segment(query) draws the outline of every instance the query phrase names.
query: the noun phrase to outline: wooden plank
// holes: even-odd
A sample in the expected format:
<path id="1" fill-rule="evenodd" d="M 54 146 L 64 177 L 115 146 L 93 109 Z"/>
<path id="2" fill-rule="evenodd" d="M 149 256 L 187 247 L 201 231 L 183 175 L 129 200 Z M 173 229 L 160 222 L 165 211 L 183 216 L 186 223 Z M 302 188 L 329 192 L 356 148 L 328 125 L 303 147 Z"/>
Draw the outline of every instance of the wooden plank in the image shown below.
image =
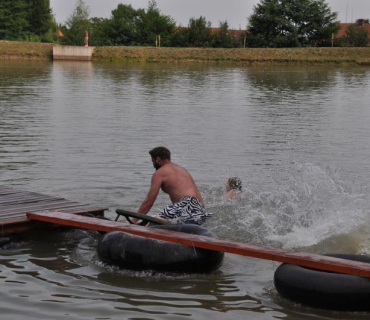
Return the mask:
<path id="1" fill-rule="evenodd" d="M 370 264 L 354 261 L 306 253 L 292 252 L 286 250 L 236 242 L 195 235 L 141 226 L 124 224 L 119 222 L 98 219 L 57 212 L 42 212 L 38 213 L 27 213 L 29 219 L 63 225 L 73 226 L 75 227 L 96 230 L 104 232 L 117 231 L 121 231 L 150 238 L 172 242 L 200 248 L 226 252 L 240 255 L 298 265 L 306 267 L 370 278 Z"/>
<path id="2" fill-rule="evenodd" d="M 0 230 L 1 234 L 6 235 L 27 231 L 31 230 L 39 226 L 39 222 L 28 220 L 25 214 L 30 211 L 39 211 L 52 210 L 63 211 L 76 214 L 90 214 L 98 216 L 104 215 L 104 211 L 108 209 L 81 203 L 74 201 L 70 201 L 64 198 L 51 196 L 38 193 L 14 189 L 14 188 L 0 185 Z"/>
<path id="3" fill-rule="evenodd" d="M 27 218 L 26 213 L 15 216 L 6 218 L 6 219 L 1 218 L 0 225 L 0 229 L 3 236 L 25 232 L 31 231 L 36 228 L 44 227 L 44 225 L 39 225 L 43 223 L 38 221 L 33 221 Z M 105 208 L 85 206 L 81 208 L 77 208 L 69 209 L 73 214 L 84 215 L 89 214 L 99 216 L 103 216 L 106 209 Z"/>
<path id="4" fill-rule="evenodd" d="M 19 218 L 24 217 L 26 217 L 26 213 L 28 212 L 21 212 L 23 213 L 19 213 L 10 215 L 5 215 L 7 216 L 2 215 L 0 216 L 1 220 L 0 219 L 0 224 L 4 221 L 6 220 Z"/>
<path id="5" fill-rule="evenodd" d="M 65 211 L 71 209 L 72 212 L 77 212 L 81 211 L 85 212 L 89 211 L 86 207 L 85 205 L 77 203 L 63 203 L 65 204 L 61 204 L 53 205 L 51 204 L 47 206 L 35 207 L 33 209 L 27 210 L 27 208 L 9 213 L 1 213 L 0 216 L 2 218 L 16 216 L 21 214 L 25 214 L 30 211 L 37 211 L 35 212 L 44 211 Z"/>
<path id="6" fill-rule="evenodd" d="M 0 227 L 1 229 L 1 226 L 5 226 L 11 224 L 15 224 L 20 222 L 31 221 L 27 217 L 25 213 L 24 215 L 20 217 L 16 217 L 7 219 L 1 220 Z"/>
<path id="7" fill-rule="evenodd" d="M 67 213 L 78 214 L 91 213 L 95 213 L 99 212 L 102 213 L 106 210 L 108 210 L 108 208 L 103 208 L 94 206 L 86 205 L 82 205 L 78 207 L 69 208 L 58 210 L 59 211 Z"/>
<path id="8" fill-rule="evenodd" d="M 55 211 L 67 213 L 78 214 L 86 214 L 88 213 L 100 215 L 104 213 L 104 211 L 108 210 L 108 208 L 105 208 L 88 205 L 80 204 L 81 205 L 77 205 L 67 206 L 68 205 L 54 207 L 50 206 L 49 208 L 45 208 L 42 210 L 38 210 L 41 211 Z M 0 225 L 5 220 L 10 220 L 19 218 L 24 217 L 26 217 L 27 210 L 23 210 L 18 212 L 9 214 L 4 213 L 0 215 Z"/>
<path id="9" fill-rule="evenodd" d="M 1 232 L 2 235 L 5 236 L 13 234 L 16 234 L 24 232 L 29 231 L 38 227 L 41 223 L 41 222 L 36 221 L 32 221 L 27 218 L 24 214 L 23 217 L 16 218 L 11 220 L 2 220 L 0 224 Z"/>
<path id="10" fill-rule="evenodd" d="M 65 207 L 78 206 L 83 204 L 66 200 L 62 199 L 64 200 L 56 201 L 44 201 L 38 204 L 28 205 L 10 206 L 5 206 L 1 207 L 0 215 L 5 214 L 9 214 L 22 212 L 29 211 L 27 212 L 34 211 L 48 210 L 55 209 Z"/>

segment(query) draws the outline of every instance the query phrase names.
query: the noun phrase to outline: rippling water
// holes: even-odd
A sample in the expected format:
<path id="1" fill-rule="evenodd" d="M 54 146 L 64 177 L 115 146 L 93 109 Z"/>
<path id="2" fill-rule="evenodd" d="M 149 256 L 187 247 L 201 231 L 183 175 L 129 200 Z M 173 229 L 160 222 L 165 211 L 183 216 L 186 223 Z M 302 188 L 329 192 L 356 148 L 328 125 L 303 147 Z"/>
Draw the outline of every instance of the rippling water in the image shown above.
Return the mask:
<path id="1" fill-rule="evenodd" d="M 153 170 L 148 151 L 155 146 L 165 145 L 172 151 L 173 161 L 187 168 L 200 187 L 208 209 L 216 214 L 206 225 L 221 238 L 318 253 L 343 252 L 370 254 L 369 228 L 370 138 L 370 68 L 312 66 L 308 67 L 249 67 L 185 64 L 105 64 L 101 63 L 0 61 L 0 184 L 109 207 L 108 217 L 113 217 L 116 207 L 136 211 L 147 192 Z M 96 246 L 100 236 L 93 232 L 78 230 L 61 230 L 55 233 L 28 234 L 0 250 L 0 319 L 25 319 L 209 319 L 350 319 L 367 318 L 366 314 L 337 313 L 311 309 L 290 303 L 279 297 L 273 286 L 273 275 L 278 263 L 228 255 L 219 271 L 206 275 L 187 275 L 124 271 L 102 264 L 96 255 Z M 223 200 L 224 182 L 231 176 L 239 176 L 243 182 L 243 197 L 237 201 Z M 156 212 L 170 201 L 161 193 L 152 211 Z"/>

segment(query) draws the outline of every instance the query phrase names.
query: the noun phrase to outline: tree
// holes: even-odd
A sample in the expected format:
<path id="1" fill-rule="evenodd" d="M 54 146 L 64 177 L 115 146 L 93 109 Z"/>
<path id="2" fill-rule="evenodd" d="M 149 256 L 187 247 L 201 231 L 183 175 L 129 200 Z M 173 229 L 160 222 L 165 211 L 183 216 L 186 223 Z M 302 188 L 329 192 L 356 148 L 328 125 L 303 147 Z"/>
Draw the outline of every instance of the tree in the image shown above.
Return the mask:
<path id="1" fill-rule="evenodd" d="M 91 19 L 90 20 L 90 26 L 89 43 L 93 46 L 109 46 L 114 44 L 112 42 L 108 35 L 111 24 L 111 20 L 103 18 L 99 18 L 95 17 Z"/>
<path id="2" fill-rule="evenodd" d="M 172 34 L 171 40 L 171 44 L 169 44 L 173 47 L 188 47 L 189 45 L 189 35 L 188 28 L 184 27 L 180 25 L 180 26 L 175 28 Z"/>
<path id="3" fill-rule="evenodd" d="M 52 31 L 56 24 L 54 20 L 50 7 L 50 0 L 0 0 L 0 39 L 31 41 L 53 41 Z"/>
<path id="4" fill-rule="evenodd" d="M 148 45 L 155 45 L 156 36 L 159 35 L 161 36 L 161 45 L 166 46 L 170 45 L 172 35 L 176 24 L 172 17 L 162 14 L 155 1 L 156 0 L 152 0 L 148 2 L 148 7 L 138 24 L 138 29 L 140 36 L 140 43 Z"/>
<path id="5" fill-rule="evenodd" d="M 344 44 L 345 46 L 354 47 L 364 47 L 368 46 L 370 40 L 369 38 L 369 34 L 368 30 L 364 29 L 363 27 L 354 25 L 350 25 L 347 29 L 343 41 L 344 39 Z"/>
<path id="6" fill-rule="evenodd" d="M 53 16 L 51 12 L 50 5 L 50 0 L 29 0 L 28 14 L 29 28 L 30 33 L 33 33 L 41 37 L 43 36 L 51 29 L 53 21 Z"/>
<path id="7" fill-rule="evenodd" d="M 190 18 L 188 26 L 188 30 L 189 44 L 190 46 L 199 47 L 209 47 L 212 39 L 210 27 L 211 29 L 211 22 L 209 21 L 207 22 L 205 17 L 201 16 L 198 18 Z"/>
<path id="8" fill-rule="evenodd" d="M 335 22 L 338 13 L 332 13 L 328 5 L 324 0 L 262 0 L 259 4 L 255 5 L 253 14 L 249 17 L 248 38 L 248 45 L 254 47 L 291 47 L 312 46 L 325 45 L 325 43 L 330 43 L 332 33 L 336 33 L 340 27 Z"/>
<path id="9" fill-rule="evenodd" d="M 358 19 L 356 20 L 356 24 L 361 25 L 364 23 L 369 23 L 369 19 L 365 19 L 361 18 L 363 19 Z"/>
<path id="10" fill-rule="evenodd" d="M 235 47 L 236 43 L 234 39 L 230 34 L 229 27 L 227 21 L 223 21 L 225 22 L 221 22 L 220 21 L 219 30 L 212 35 L 212 46 L 214 47 L 227 48 Z"/>
<path id="11" fill-rule="evenodd" d="M 155 1 L 150 1 L 147 10 L 143 9 L 135 9 L 130 5 L 119 4 L 116 9 L 112 11 L 111 18 L 105 21 L 94 18 L 93 21 L 93 32 L 95 35 L 97 32 L 102 43 L 113 45 L 155 45 L 156 35 L 161 35 L 161 45 L 170 45 L 175 26 L 175 22 L 170 16 L 162 15 Z"/>
<path id="12" fill-rule="evenodd" d="M 103 28 L 102 32 L 106 37 L 108 42 L 112 45 L 129 45 L 136 44 L 140 41 L 138 31 L 138 25 L 142 20 L 144 14 L 144 10 L 140 9 L 136 10 L 130 5 L 119 4 L 116 9 L 112 11 L 111 18 L 106 24 Z"/>
<path id="13" fill-rule="evenodd" d="M 27 17 L 27 12 L 28 6 L 25 0 L 0 0 L 0 39 L 11 40 L 21 40 L 26 34 L 26 32 L 29 28 L 29 23 Z"/>
<path id="14" fill-rule="evenodd" d="M 85 4 L 84 0 L 77 0 L 75 8 L 73 12 L 66 22 L 66 29 L 64 30 L 65 38 L 65 43 L 72 45 L 83 45 L 84 41 L 85 34 L 85 30 L 89 30 L 90 25 L 89 18 L 89 7 Z"/>

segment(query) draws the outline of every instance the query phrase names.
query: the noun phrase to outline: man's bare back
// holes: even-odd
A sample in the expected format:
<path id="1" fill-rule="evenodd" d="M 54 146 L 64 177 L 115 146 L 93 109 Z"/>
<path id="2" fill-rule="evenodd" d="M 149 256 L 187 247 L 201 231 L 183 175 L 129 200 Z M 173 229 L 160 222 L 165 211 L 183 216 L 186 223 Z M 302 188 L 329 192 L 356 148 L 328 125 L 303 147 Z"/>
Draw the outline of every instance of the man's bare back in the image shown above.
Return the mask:
<path id="1" fill-rule="evenodd" d="M 170 196 L 172 203 L 178 202 L 182 198 L 186 196 L 191 196 L 196 198 L 204 205 L 203 199 L 198 188 L 195 183 L 192 177 L 186 169 L 179 166 L 171 162 L 168 162 L 155 172 L 154 175 L 157 175 L 161 182 L 161 189 Z"/>

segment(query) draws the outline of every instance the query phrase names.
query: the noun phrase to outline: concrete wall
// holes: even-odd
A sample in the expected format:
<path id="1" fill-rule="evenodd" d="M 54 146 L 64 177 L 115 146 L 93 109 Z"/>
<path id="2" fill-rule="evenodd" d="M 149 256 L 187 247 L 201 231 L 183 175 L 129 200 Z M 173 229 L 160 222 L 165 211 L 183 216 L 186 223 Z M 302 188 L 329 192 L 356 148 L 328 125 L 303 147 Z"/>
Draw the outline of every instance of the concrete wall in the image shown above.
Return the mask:
<path id="1" fill-rule="evenodd" d="M 92 60 L 92 56 L 94 48 L 95 47 L 63 46 L 54 46 L 53 49 L 53 59 L 56 60 L 81 60 L 88 61 Z"/>

